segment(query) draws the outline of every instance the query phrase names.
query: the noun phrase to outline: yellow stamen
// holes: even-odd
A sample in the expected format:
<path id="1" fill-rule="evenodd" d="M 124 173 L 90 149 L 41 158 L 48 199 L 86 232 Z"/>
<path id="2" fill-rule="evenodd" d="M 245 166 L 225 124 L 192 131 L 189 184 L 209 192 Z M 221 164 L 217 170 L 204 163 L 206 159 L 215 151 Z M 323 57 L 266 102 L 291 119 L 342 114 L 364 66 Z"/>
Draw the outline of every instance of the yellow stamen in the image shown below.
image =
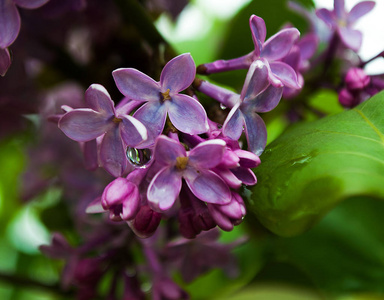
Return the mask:
<path id="1" fill-rule="evenodd" d="M 185 156 L 181 157 L 177 157 L 176 160 L 176 167 L 178 170 L 182 170 L 186 169 L 188 162 L 188 157 L 184 157 Z"/>
<path id="2" fill-rule="evenodd" d="M 122 120 L 122 119 L 115 117 L 113 118 L 113 122 L 117 124 L 123 121 Z"/>
<path id="3" fill-rule="evenodd" d="M 171 100 L 171 98 L 169 94 L 170 93 L 170 89 L 167 89 L 166 92 L 162 93 L 163 99 L 163 101 L 167 100 Z"/>

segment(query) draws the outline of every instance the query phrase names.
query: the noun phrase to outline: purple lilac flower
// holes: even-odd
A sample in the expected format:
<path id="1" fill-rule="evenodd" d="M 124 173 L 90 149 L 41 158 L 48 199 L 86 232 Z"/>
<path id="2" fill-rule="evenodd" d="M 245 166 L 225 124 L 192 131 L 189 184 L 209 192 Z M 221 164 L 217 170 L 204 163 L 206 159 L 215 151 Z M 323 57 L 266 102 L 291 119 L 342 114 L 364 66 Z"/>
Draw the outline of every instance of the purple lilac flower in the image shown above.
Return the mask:
<path id="1" fill-rule="evenodd" d="M 157 140 L 154 149 L 155 160 L 164 167 L 155 175 L 148 188 L 147 197 L 150 204 L 156 209 L 163 211 L 171 208 L 180 192 L 183 178 L 194 195 L 201 200 L 209 203 L 224 204 L 228 203 L 231 199 L 230 190 L 222 179 L 210 169 L 213 168 L 221 162 L 225 147 L 225 142 L 219 139 L 211 140 L 201 143 L 187 153 L 183 145 L 176 141 L 164 136 L 160 136 Z"/>
<path id="2" fill-rule="evenodd" d="M 283 58 L 288 55 L 295 42 L 300 37 L 300 32 L 295 28 L 290 28 L 284 29 L 279 32 L 265 41 L 266 35 L 266 28 L 264 20 L 256 15 L 252 15 L 249 21 L 252 34 L 253 41 L 255 48 L 252 52 L 239 58 L 228 60 L 219 60 L 215 62 L 202 65 L 197 69 L 202 73 L 208 74 L 238 69 L 248 69 L 254 61 L 261 61 L 266 65 L 268 72 L 268 77 L 271 83 L 272 84 L 277 87 L 286 86 L 291 88 L 298 89 L 301 87 L 297 79 L 296 73 L 292 68 L 292 67 L 282 61 Z"/>
<path id="3" fill-rule="evenodd" d="M 375 5 L 375 1 L 365 1 L 358 3 L 348 12 L 345 9 L 345 5 L 344 0 L 334 0 L 334 7 L 333 11 L 323 8 L 316 11 L 317 16 L 322 20 L 337 34 L 344 45 L 352 50 L 357 51 L 360 49 L 362 41 L 362 34 L 360 31 L 352 29 L 352 27 L 357 20 L 369 12 L 373 9 Z"/>
<path id="4" fill-rule="evenodd" d="M 86 92 L 85 96 L 86 104 L 91 108 L 74 109 L 68 112 L 60 119 L 59 124 L 60 129 L 70 138 L 79 142 L 87 142 L 102 136 L 102 141 L 100 147 L 100 159 L 104 168 L 111 174 L 116 177 L 120 177 L 126 169 L 128 164 L 126 160 L 124 142 L 126 146 L 135 147 L 147 139 L 147 133 L 146 129 L 142 123 L 126 113 L 126 109 L 123 107 L 115 109 L 114 104 L 105 88 L 97 84 L 93 84 Z"/>
<path id="5" fill-rule="evenodd" d="M 202 105 L 195 99 L 179 92 L 184 90 L 191 85 L 195 77 L 195 64 L 190 54 L 184 54 L 176 57 L 169 61 L 165 66 L 161 74 L 159 83 L 145 74 L 135 69 L 127 68 L 118 69 L 113 72 L 113 76 L 117 86 L 122 94 L 131 99 L 147 102 L 135 112 L 134 117 L 145 125 L 148 131 L 148 140 L 139 146 L 145 148 L 154 143 L 156 137 L 160 135 L 164 127 L 167 114 L 175 127 L 181 131 L 190 134 L 200 134 L 208 131 L 207 115 Z"/>
<path id="6" fill-rule="evenodd" d="M 134 233 L 138 236 L 142 238 L 147 238 L 153 235 L 158 227 L 162 218 L 161 214 L 153 210 L 147 205 L 142 205 L 137 213 L 135 218 L 127 223 Z"/>

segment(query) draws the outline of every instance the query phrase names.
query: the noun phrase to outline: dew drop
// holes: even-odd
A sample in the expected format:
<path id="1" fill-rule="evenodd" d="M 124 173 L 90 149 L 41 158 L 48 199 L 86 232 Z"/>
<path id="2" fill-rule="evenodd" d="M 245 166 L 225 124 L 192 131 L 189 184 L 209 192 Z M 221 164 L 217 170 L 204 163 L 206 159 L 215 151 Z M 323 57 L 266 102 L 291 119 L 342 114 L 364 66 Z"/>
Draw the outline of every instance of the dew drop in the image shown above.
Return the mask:
<path id="1" fill-rule="evenodd" d="M 149 165 L 148 164 L 152 157 L 152 153 L 150 149 L 140 149 L 129 147 L 127 147 L 126 154 L 127 157 L 129 162 L 135 167 L 140 168 L 145 168 Z"/>
<path id="2" fill-rule="evenodd" d="M 227 109 L 227 107 L 221 103 L 220 104 L 220 108 L 223 110 Z"/>

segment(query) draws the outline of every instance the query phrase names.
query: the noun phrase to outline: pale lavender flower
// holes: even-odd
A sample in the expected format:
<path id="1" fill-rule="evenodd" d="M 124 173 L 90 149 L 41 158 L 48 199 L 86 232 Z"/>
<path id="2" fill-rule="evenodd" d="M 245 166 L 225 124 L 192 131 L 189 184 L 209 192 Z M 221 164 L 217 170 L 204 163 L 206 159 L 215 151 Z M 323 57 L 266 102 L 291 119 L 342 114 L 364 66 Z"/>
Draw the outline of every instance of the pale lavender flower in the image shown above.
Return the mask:
<path id="1" fill-rule="evenodd" d="M 86 91 L 85 100 L 89 108 L 74 109 L 66 113 L 59 121 L 59 126 L 64 133 L 70 138 L 79 142 L 85 142 L 93 140 L 100 136 L 103 136 L 100 148 L 100 159 L 104 168 L 111 174 L 116 177 L 122 176 L 127 167 L 128 163 L 126 158 L 124 145 L 134 147 L 146 140 L 147 136 L 147 131 L 143 124 L 132 116 L 128 115 L 124 107 L 115 109 L 114 104 L 105 88 L 99 84 L 94 84 Z"/>
<path id="2" fill-rule="evenodd" d="M 283 58 L 288 55 L 295 42 L 300 37 L 300 32 L 295 28 L 283 29 L 276 34 L 265 41 L 266 35 L 266 28 L 264 20 L 256 15 L 252 15 L 249 21 L 252 34 L 252 37 L 255 48 L 252 52 L 242 57 L 229 60 L 219 60 L 215 62 L 206 64 L 199 66 L 198 71 L 204 74 L 208 74 L 238 69 L 248 69 L 253 62 L 260 60 L 265 64 L 268 70 L 268 77 L 271 83 L 272 84 L 277 87 L 286 86 L 291 88 L 298 89 L 301 87 L 297 79 L 296 73 L 292 68 L 292 67 L 282 61 Z"/>
<path id="3" fill-rule="evenodd" d="M 147 102 L 135 112 L 134 117 L 145 125 L 148 131 L 148 140 L 141 145 L 140 148 L 145 148 L 154 143 L 156 137 L 160 135 L 164 127 L 167 114 L 175 127 L 181 131 L 190 134 L 198 134 L 206 132 L 209 128 L 208 126 L 206 113 L 202 105 L 195 99 L 187 95 L 178 93 L 189 87 L 192 83 L 195 77 L 195 64 L 190 54 L 183 54 L 174 58 L 167 63 L 162 71 L 159 82 L 157 82 L 145 74 L 135 69 L 129 68 L 121 68 L 113 71 L 113 76 L 117 86 L 122 94 L 131 99 Z"/>
<path id="4" fill-rule="evenodd" d="M 215 167 L 221 162 L 225 147 L 225 142 L 219 139 L 211 140 L 201 143 L 187 153 L 183 145 L 176 141 L 164 136 L 160 136 L 157 140 L 154 149 L 155 160 L 160 164 L 164 166 L 155 176 L 152 180 L 148 188 L 147 197 L 150 204 L 156 209 L 163 211 L 171 208 L 180 192 L 183 178 L 194 195 L 201 200 L 209 203 L 224 204 L 228 203 L 231 197 L 229 188 L 221 178 L 210 169 Z"/>
<path id="5" fill-rule="evenodd" d="M 34 9 L 39 7 L 43 5 L 50 0 L 0 0 L 0 48 L 4 49 L 10 46 L 16 39 L 19 33 L 21 24 L 20 16 L 18 10 L 17 6 L 23 8 L 30 9 Z"/>
<path id="6" fill-rule="evenodd" d="M 345 9 L 345 5 L 344 0 L 334 0 L 334 8 L 332 11 L 324 8 L 316 10 L 316 15 L 322 20 L 337 34 L 344 45 L 352 50 L 357 51 L 360 49 L 362 42 L 362 34 L 360 31 L 352 29 L 352 27 L 357 20 L 369 12 L 373 9 L 375 5 L 375 1 L 365 1 L 358 3 L 348 12 Z"/>

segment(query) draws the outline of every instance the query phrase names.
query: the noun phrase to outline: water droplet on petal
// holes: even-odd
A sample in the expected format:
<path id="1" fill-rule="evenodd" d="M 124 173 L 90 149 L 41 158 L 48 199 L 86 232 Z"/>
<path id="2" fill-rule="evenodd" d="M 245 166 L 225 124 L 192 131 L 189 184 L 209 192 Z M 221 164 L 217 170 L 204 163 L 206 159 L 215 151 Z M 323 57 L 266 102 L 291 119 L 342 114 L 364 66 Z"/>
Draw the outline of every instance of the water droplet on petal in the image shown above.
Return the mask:
<path id="1" fill-rule="evenodd" d="M 132 165 L 137 168 L 146 168 L 152 157 L 152 151 L 149 149 L 138 149 L 130 147 L 127 147 L 126 154 L 128 160 L 131 164 Z"/>
<path id="2" fill-rule="evenodd" d="M 223 110 L 227 109 L 227 107 L 221 103 L 220 104 L 220 108 Z"/>

